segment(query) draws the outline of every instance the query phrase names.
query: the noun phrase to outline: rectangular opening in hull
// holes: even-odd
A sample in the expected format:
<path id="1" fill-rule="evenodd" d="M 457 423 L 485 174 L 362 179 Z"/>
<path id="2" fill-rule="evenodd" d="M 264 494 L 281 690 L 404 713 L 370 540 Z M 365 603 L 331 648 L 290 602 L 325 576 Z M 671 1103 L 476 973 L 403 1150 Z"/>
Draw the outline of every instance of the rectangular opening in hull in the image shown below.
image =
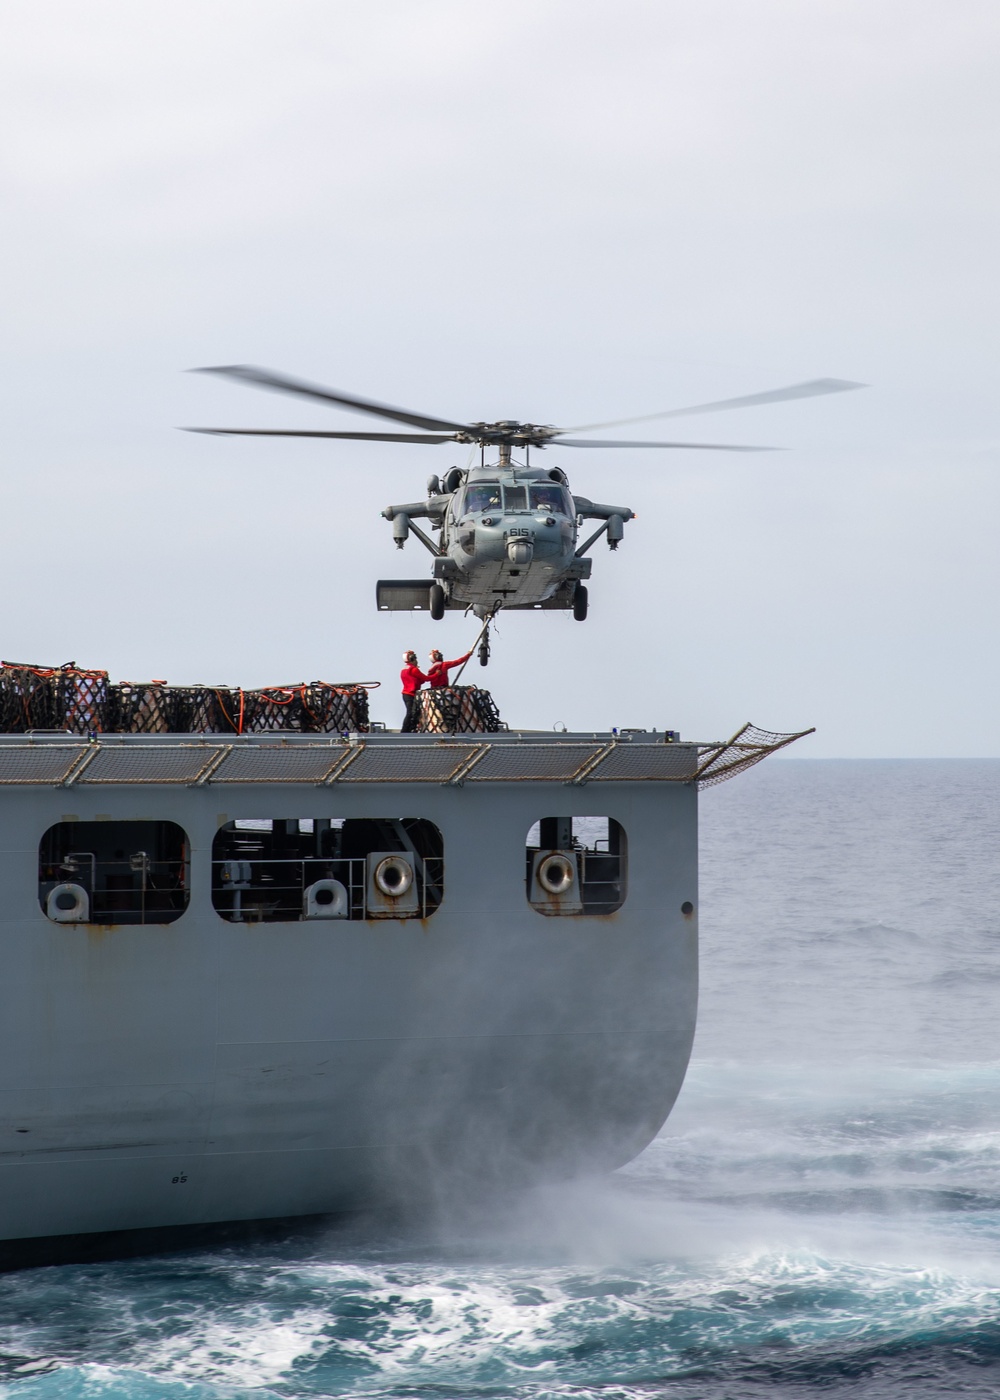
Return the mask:
<path id="1" fill-rule="evenodd" d="M 49 919 L 58 923 L 137 924 L 165 924 L 180 918 L 189 903 L 188 840 L 182 828 L 171 821 L 74 821 L 57 823 L 46 831 L 39 846 L 39 903 Z"/>
<path id="2" fill-rule="evenodd" d="M 229 822 L 218 830 L 212 846 L 212 902 L 217 913 L 229 922 L 294 922 L 320 919 L 345 920 L 426 918 L 438 908 L 443 896 L 443 841 L 437 826 L 423 818 L 321 818 L 299 819 L 246 818 Z"/>
<path id="3" fill-rule="evenodd" d="M 526 887 L 529 903 L 539 912 L 549 916 L 608 915 L 621 908 L 627 893 L 626 841 L 624 829 L 611 817 L 546 817 L 535 823 L 529 830 L 526 841 Z"/>

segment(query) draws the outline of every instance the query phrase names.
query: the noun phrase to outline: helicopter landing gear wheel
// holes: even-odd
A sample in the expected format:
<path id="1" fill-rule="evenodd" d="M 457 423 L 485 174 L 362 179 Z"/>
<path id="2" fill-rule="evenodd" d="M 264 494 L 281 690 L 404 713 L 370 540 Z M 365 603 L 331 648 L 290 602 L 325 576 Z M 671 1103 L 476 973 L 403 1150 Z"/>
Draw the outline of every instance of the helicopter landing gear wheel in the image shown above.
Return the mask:
<path id="1" fill-rule="evenodd" d="M 446 599 L 442 585 L 435 583 L 431 585 L 429 596 L 429 610 L 433 620 L 440 620 L 444 617 Z"/>
<path id="2" fill-rule="evenodd" d="M 586 620 L 588 612 L 588 590 L 583 584 L 578 582 L 575 589 L 573 599 L 573 616 L 576 621 L 581 622 Z"/>

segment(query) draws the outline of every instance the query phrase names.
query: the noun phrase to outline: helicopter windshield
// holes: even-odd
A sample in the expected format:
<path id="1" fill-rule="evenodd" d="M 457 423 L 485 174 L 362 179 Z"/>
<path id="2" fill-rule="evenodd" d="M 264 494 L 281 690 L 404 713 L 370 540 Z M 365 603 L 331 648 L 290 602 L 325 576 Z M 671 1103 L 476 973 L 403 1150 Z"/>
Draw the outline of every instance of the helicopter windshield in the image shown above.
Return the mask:
<path id="1" fill-rule="evenodd" d="M 493 510 L 499 511 L 501 507 L 501 496 L 499 483 L 495 482 L 485 483 L 481 482 L 470 486 L 466 489 L 463 508 L 465 513 L 472 513 Z"/>
<path id="2" fill-rule="evenodd" d="M 507 486 L 504 489 L 505 512 L 519 512 L 528 510 L 527 491 L 523 485 Z"/>
<path id="3" fill-rule="evenodd" d="M 530 487 L 531 505 L 533 509 L 551 513 L 568 514 L 564 492 L 559 485 L 540 485 Z"/>

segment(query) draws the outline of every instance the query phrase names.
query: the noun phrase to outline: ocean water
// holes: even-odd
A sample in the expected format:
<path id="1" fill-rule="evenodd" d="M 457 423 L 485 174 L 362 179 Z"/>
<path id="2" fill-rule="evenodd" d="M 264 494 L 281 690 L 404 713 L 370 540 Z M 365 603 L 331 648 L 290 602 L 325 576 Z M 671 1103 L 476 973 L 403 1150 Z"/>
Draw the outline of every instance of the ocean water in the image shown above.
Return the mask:
<path id="1" fill-rule="evenodd" d="M 0 1278 L 0 1396 L 28 1400 L 219 1400 L 343 1396 L 390 1400 L 620 1400 L 774 1396 L 997 1396 L 1000 1388 L 1000 762 L 770 762 L 702 797 L 702 997 L 696 1050 L 682 1097 L 662 1134 L 638 1160 L 609 1180 L 575 1182 L 433 1220 L 359 1219 L 288 1238 L 151 1259 L 34 1270 Z"/>

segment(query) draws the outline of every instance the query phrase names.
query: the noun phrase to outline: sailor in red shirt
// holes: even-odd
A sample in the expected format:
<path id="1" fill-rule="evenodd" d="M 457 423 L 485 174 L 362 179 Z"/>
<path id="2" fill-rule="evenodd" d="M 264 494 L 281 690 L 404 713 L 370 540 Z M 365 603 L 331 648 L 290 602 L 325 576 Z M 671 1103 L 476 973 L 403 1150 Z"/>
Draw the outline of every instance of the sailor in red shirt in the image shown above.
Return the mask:
<path id="1" fill-rule="evenodd" d="M 404 653 L 405 665 L 401 672 L 402 694 L 405 711 L 404 719 L 400 732 L 404 733 L 413 732 L 415 719 L 414 712 L 416 697 L 421 685 L 428 681 L 429 677 L 419 670 L 417 663 L 417 653 L 411 650 Z"/>
<path id="2" fill-rule="evenodd" d="M 445 662 L 440 650 L 433 650 L 429 653 L 431 662 L 427 678 L 431 689 L 443 688 L 449 686 L 449 670 L 466 662 L 472 656 L 472 651 L 455 660 Z"/>

